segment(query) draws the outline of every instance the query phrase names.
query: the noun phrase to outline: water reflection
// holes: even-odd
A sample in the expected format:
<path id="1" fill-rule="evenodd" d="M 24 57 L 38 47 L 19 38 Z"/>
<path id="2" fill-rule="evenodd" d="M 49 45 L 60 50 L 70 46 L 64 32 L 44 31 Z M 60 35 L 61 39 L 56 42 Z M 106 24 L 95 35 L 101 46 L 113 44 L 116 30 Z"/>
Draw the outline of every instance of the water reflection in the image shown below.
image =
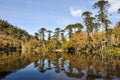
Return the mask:
<path id="1" fill-rule="evenodd" d="M 107 58 L 105 59 L 100 56 L 96 55 L 92 55 L 88 56 L 84 55 L 77 55 L 65 53 L 51 52 L 53 53 L 39 53 L 41 54 L 33 53 L 27 53 L 23 54 L 19 53 L 3 54 L 0 54 L 0 79 L 3 80 L 27 80 L 25 79 L 34 80 L 57 80 L 75 80 L 79 79 L 84 80 L 94 80 L 98 79 L 103 80 L 119 80 L 120 78 L 120 60 L 116 59 Z M 24 74 L 28 73 L 27 74 L 29 75 L 22 75 Z M 12 78 L 16 76 L 18 77 L 16 78 Z M 30 73 L 27 72 L 29 71 Z M 32 76 L 29 76 L 30 75 Z"/>
<path id="2" fill-rule="evenodd" d="M 11 73 L 12 73 L 18 70 L 23 68 L 29 64 L 30 62 L 31 61 L 27 59 L 23 56 L 22 56 L 20 52 L 16 52 L 12 53 L 11 52 L 7 53 L 1 53 L 0 56 L 0 79 L 4 78 Z"/>

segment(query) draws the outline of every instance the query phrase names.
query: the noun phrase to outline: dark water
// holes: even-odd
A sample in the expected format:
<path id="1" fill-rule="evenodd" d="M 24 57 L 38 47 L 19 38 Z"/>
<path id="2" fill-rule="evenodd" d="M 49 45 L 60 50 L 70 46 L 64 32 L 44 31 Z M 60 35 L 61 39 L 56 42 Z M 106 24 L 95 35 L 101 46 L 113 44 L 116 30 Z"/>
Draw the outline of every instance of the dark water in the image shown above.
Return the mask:
<path id="1" fill-rule="evenodd" d="M 39 54 L 35 53 L 27 53 L 23 54 L 19 53 L 11 53 L 7 54 L 4 53 L 0 54 L 0 80 L 120 80 L 120 61 L 117 59 L 112 59 L 110 58 L 106 59 L 102 59 L 100 56 L 96 55 L 87 56 L 85 55 L 79 55 L 63 53 L 43 53 Z"/>

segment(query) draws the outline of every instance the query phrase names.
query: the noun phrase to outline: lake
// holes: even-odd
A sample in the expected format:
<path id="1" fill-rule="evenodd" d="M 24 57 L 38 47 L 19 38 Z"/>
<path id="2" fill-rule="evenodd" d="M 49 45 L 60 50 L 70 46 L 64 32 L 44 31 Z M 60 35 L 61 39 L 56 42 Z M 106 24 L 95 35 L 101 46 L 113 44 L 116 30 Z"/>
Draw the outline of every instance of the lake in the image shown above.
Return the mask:
<path id="1" fill-rule="evenodd" d="M 120 80 L 120 61 L 118 58 L 114 59 L 110 57 L 111 58 L 102 58 L 101 56 L 94 54 L 89 55 L 81 54 L 74 54 L 64 52 L 64 53 L 57 52 L 41 53 L 34 53 L 36 52 L 30 53 L 18 53 L 20 52 L 2 53 L 1 51 L 0 58 L 0 80 Z"/>

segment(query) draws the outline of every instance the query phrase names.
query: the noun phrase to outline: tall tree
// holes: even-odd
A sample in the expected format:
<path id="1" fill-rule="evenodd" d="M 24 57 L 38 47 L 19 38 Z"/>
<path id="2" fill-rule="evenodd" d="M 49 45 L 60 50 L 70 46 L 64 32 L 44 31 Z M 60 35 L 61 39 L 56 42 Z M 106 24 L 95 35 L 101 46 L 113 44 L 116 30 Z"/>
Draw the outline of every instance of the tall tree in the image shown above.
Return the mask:
<path id="1" fill-rule="evenodd" d="M 100 25 L 98 22 L 96 22 L 93 24 L 94 30 L 93 28 L 93 32 L 98 32 L 99 29 L 98 29 Z"/>
<path id="2" fill-rule="evenodd" d="M 55 37 L 58 41 L 59 40 L 60 32 L 60 28 L 58 26 L 55 30 Z"/>
<path id="3" fill-rule="evenodd" d="M 99 9 L 98 14 L 97 16 L 99 21 L 101 22 L 102 26 L 102 31 L 104 31 L 105 25 L 105 21 L 107 17 L 107 9 L 108 9 L 110 5 L 108 1 L 104 0 L 100 0 L 94 4 L 94 8 L 98 8 Z"/>
<path id="4" fill-rule="evenodd" d="M 62 43 L 66 41 L 65 40 L 64 34 L 65 30 L 61 30 L 61 41 Z"/>
<path id="5" fill-rule="evenodd" d="M 45 33 L 46 29 L 44 28 L 40 28 L 39 30 L 39 34 L 41 38 L 39 39 L 45 40 L 44 37 L 45 37 Z"/>
<path id="6" fill-rule="evenodd" d="M 82 16 L 84 16 L 84 22 L 86 26 L 86 30 L 88 34 L 88 37 L 90 33 L 90 29 L 91 21 L 90 21 L 92 13 L 88 11 L 84 12 L 83 12 Z"/>
<path id="7" fill-rule="evenodd" d="M 77 29 L 78 27 L 78 31 L 76 32 L 81 32 L 81 30 L 83 27 L 84 26 L 80 23 L 76 23 L 75 26 Z"/>
<path id="8" fill-rule="evenodd" d="M 120 7 L 118 10 L 118 13 L 120 13 Z"/>
<path id="9" fill-rule="evenodd" d="M 48 32 L 48 40 L 50 40 L 51 39 L 51 35 L 52 31 L 50 30 L 46 31 Z"/>
<path id="10" fill-rule="evenodd" d="M 69 40 L 71 39 L 73 32 L 72 28 L 75 26 L 72 24 L 68 24 L 70 25 L 66 26 L 65 30 L 68 30 Z"/>
<path id="11" fill-rule="evenodd" d="M 111 25 L 111 21 L 107 19 L 105 21 L 104 19 L 105 27 L 105 31 L 107 31 L 109 26 L 110 23 Z"/>
<path id="12" fill-rule="evenodd" d="M 34 35 L 37 40 L 39 40 L 39 37 L 38 39 L 39 34 L 36 32 Z"/>
<path id="13" fill-rule="evenodd" d="M 93 31 L 93 30 L 96 26 L 94 25 L 97 23 L 94 23 L 95 18 L 91 16 L 93 14 L 91 12 L 88 11 L 84 12 L 83 12 L 82 16 L 84 16 L 84 22 L 86 26 L 86 31 L 88 35 L 88 40 L 90 44 L 90 38 L 91 40 L 90 35 Z"/>

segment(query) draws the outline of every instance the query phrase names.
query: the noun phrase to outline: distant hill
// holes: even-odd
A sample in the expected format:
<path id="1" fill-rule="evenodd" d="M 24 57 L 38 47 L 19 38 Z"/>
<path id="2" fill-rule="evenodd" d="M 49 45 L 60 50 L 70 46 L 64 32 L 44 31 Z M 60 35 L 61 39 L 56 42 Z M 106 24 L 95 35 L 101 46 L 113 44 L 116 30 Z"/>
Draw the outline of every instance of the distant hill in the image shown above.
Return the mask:
<path id="1" fill-rule="evenodd" d="M 14 26 L 6 21 L 4 20 L 0 20 L 0 46 L 5 46 L 6 44 L 15 45 L 19 45 L 21 41 L 26 42 L 24 41 L 29 41 L 29 39 L 33 36 L 29 35 L 29 33 L 28 32 L 15 26 Z"/>

